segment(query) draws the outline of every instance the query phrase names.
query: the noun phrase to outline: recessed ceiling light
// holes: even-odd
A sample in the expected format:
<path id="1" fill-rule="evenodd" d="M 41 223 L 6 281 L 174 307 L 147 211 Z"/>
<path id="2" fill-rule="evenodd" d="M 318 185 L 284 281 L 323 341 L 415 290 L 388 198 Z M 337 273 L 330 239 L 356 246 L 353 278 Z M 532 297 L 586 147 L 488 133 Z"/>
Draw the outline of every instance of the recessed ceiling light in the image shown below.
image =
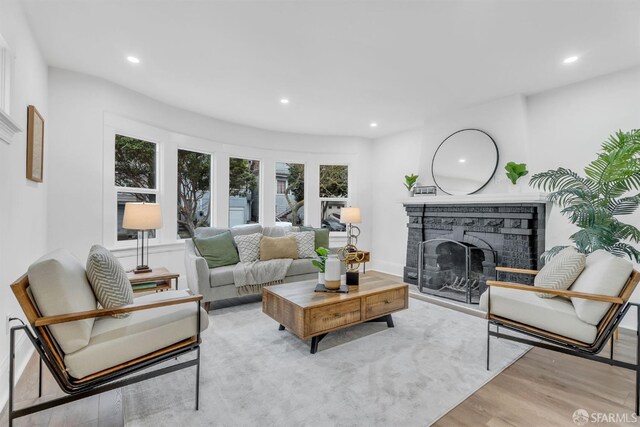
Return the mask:
<path id="1" fill-rule="evenodd" d="M 575 62 L 579 59 L 578 56 L 571 56 L 564 59 L 563 63 L 565 64 L 569 64 Z"/>
<path id="2" fill-rule="evenodd" d="M 127 59 L 130 62 L 136 64 L 140 63 L 140 61 L 137 57 L 133 56 L 128 56 Z"/>
<path id="3" fill-rule="evenodd" d="M 371 124 L 370 122 L 370 127 L 374 128 L 378 126 L 378 124 L 374 122 L 372 122 Z"/>
<path id="4" fill-rule="evenodd" d="M 465 163 L 466 161 L 466 159 L 462 158 L 461 157 L 458 161 L 461 163 Z"/>
<path id="5" fill-rule="evenodd" d="M 280 98 L 280 103 L 285 104 L 289 104 L 289 99 L 283 98 L 281 100 Z"/>

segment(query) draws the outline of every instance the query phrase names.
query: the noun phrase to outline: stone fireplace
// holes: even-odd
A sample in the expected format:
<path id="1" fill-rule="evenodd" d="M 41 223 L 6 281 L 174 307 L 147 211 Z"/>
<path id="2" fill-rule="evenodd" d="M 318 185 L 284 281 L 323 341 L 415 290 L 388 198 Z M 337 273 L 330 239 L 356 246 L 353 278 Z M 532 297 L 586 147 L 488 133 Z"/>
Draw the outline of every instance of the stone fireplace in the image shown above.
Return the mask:
<path id="1" fill-rule="evenodd" d="M 404 269 L 404 281 L 419 286 L 420 292 L 477 304 L 479 296 L 486 288 L 486 280 L 495 279 L 495 266 L 501 266 L 531 269 L 539 269 L 539 259 L 544 249 L 546 205 L 545 195 L 536 193 L 531 195 L 485 195 L 418 197 L 404 203 L 408 218 L 408 235 L 406 263 Z M 501 274 L 500 280 L 532 283 L 532 276 L 508 274 Z M 420 274 L 422 282 L 417 282 Z"/>

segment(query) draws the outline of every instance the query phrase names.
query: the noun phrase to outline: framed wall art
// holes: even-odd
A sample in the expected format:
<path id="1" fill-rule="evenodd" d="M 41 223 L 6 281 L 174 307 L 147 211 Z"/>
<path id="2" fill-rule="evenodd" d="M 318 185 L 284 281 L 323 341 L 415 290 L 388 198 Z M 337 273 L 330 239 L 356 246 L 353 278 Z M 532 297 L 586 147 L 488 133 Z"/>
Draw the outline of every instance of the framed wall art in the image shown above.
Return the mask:
<path id="1" fill-rule="evenodd" d="M 44 139 L 44 119 L 33 105 L 28 105 L 27 132 L 27 170 L 26 175 L 27 179 L 37 182 L 43 182 Z"/>

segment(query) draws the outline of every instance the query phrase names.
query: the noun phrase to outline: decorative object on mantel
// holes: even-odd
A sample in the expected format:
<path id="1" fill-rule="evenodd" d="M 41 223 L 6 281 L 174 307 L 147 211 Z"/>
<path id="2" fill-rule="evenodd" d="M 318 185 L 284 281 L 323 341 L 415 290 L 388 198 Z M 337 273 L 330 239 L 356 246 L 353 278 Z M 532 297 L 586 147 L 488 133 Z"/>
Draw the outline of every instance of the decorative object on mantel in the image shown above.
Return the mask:
<path id="1" fill-rule="evenodd" d="M 528 172 L 527 167 L 525 163 L 516 163 L 512 161 L 505 164 L 505 170 L 507 171 L 506 175 L 512 183 L 515 186 L 520 177 L 527 176 Z"/>
<path id="2" fill-rule="evenodd" d="M 134 273 L 138 274 L 151 272 L 152 270 L 145 261 L 148 262 L 148 231 L 160 228 L 162 227 L 162 219 L 160 205 L 156 203 L 132 203 L 130 202 L 125 204 L 124 216 L 122 224 L 123 228 L 137 231 L 136 250 L 136 262 L 137 266 Z M 145 255 L 145 237 L 147 242 Z M 139 244 L 141 241 L 141 251 Z"/>
<path id="3" fill-rule="evenodd" d="M 494 175 L 497 168 L 499 156 L 498 148 L 492 137 L 483 131 L 476 129 L 464 129 L 453 133 L 443 140 L 434 154 L 432 161 L 432 175 L 435 183 L 444 193 L 454 195 L 466 195 L 475 193 L 485 187 Z"/>
<path id="4" fill-rule="evenodd" d="M 37 182 L 43 182 L 43 176 L 44 142 L 44 120 L 37 110 L 33 105 L 29 105 L 27 117 L 28 128 L 27 135 L 27 158 L 26 175 L 27 179 Z"/>
<path id="5" fill-rule="evenodd" d="M 627 132 L 618 131 L 603 143 L 596 159 L 584 168 L 585 178 L 575 172 L 562 167 L 533 175 L 529 184 L 551 192 L 547 200 L 563 208 L 561 212 L 572 223 L 581 229 L 570 236 L 579 252 L 589 254 L 601 248 L 619 257 L 627 256 L 632 260 L 640 263 L 640 251 L 626 241 L 633 243 L 640 243 L 640 230 L 632 225 L 620 221 L 618 217 L 622 215 L 632 215 L 640 205 L 640 192 L 629 196 L 629 192 L 640 190 L 640 129 Z M 567 246 L 556 246 L 546 251 L 542 256 L 546 261 Z"/>
<path id="6" fill-rule="evenodd" d="M 325 273 L 326 261 L 328 254 L 328 249 L 324 247 L 320 247 L 314 250 L 318 256 L 318 258 L 311 261 L 314 266 L 319 269 L 318 278 L 318 283 L 324 286 L 325 282 Z"/>
<path id="7" fill-rule="evenodd" d="M 414 189 L 414 195 L 417 196 L 436 196 L 437 194 L 437 187 L 435 186 L 416 186 Z"/>
<path id="8" fill-rule="evenodd" d="M 345 208 L 341 208 L 340 213 L 340 218 L 342 223 L 347 224 L 347 245 L 356 245 L 360 234 L 360 230 L 358 226 L 353 226 L 353 224 L 361 224 L 361 213 L 359 208 L 349 207 Z"/>
<path id="9" fill-rule="evenodd" d="M 414 192 L 413 189 L 416 184 L 417 180 L 419 176 L 417 175 L 412 174 L 410 175 L 405 175 L 405 181 L 404 185 L 406 188 L 408 192 L 408 197 L 413 197 Z"/>

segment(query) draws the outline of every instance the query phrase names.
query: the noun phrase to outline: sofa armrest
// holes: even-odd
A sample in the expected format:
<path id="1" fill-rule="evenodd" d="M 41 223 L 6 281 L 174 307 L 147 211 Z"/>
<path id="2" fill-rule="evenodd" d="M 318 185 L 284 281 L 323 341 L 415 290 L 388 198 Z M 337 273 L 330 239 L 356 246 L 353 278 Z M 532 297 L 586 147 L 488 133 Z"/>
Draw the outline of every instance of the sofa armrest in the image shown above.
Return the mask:
<path id="1" fill-rule="evenodd" d="M 189 289 L 194 293 L 207 294 L 210 287 L 210 270 L 205 259 L 197 254 L 195 250 L 195 246 L 193 242 L 188 239 L 185 243 L 185 252 L 184 259 L 188 285 Z"/>
<path id="2" fill-rule="evenodd" d="M 86 311 L 59 315 L 40 317 L 35 320 L 34 326 L 38 327 L 70 322 L 85 319 L 109 316 L 137 311 L 144 310 L 173 305 L 200 301 L 203 299 L 202 295 L 192 295 L 183 297 L 169 299 L 143 304 L 132 304 L 116 308 L 90 310 Z"/>
<path id="3" fill-rule="evenodd" d="M 529 292 L 543 293 L 558 296 L 571 297 L 616 304 L 623 304 L 624 300 L 619 297 L 614 297 L 605 295 L 585 293 L 563 290 L 549 289 L 528 285 L 524 285 L 507 282 L 493 281 L 486 281 L 488 287 L 499 287 Z"/>

